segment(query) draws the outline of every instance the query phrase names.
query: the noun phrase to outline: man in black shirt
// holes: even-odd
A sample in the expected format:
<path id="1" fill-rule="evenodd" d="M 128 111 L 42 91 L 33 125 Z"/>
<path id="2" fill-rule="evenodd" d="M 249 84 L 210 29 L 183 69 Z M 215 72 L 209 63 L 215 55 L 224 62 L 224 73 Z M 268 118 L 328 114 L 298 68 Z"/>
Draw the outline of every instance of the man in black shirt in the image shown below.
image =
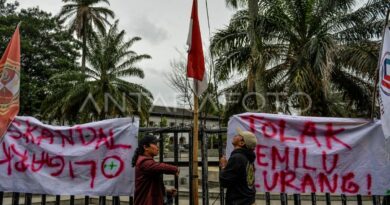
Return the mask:
<path id="1" fill-rule="evenodd" d="M 226 199 L 226 205 L 251 205 L 255 204 L 255 195 L 256 193 L 254 183 L 255 178 L 254 175 L 254 162 L 255 158 L 254 149 L 256 147 L 257 141 L 255 136 L 252 132 L 246 131 L 242 131 L 239 129 L 237 129 L 237 135 L 233 137 L 232 142 L 234 149 L 228 161 L 223 156 L 220 160 L 220 165 L 222 169 L 220 176 L 220 185 L 227 188 Z"/>

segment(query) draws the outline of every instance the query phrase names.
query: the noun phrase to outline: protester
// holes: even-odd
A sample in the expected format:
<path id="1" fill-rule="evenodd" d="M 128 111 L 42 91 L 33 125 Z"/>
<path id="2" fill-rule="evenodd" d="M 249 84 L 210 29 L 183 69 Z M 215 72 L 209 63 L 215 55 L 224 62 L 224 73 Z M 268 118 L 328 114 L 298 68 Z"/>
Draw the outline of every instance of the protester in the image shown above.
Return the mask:
<path id="1" fill-rule="evenodd" d="M 140 141 L 138 147 L 135 152 L 132 162 L 132 166 L 135 167 L 135 190 L 134 199 L 135 205 L 158 205 L 169 204 L 166 199 L 171 198 L 176 195 L 176 189 L 166 189 L 163 183 L 163 174 L 179 175 L 179 171 L 178 167 L 171 165 L 154 161 L 153 157 L 157 156 L 159 152 L 158 142 L 157 138 L 151 135 L 145 135 Z"/>
<path id="2" fill-rule="evenodd" d="M 254 183 L 255 180 L 254 175 L 254 162 L 255 158 L 254 149 L 256 147 L 257 141 L 255 136 L 252 132 L 246 131 L 242 131 L 239 129 L 237 129 L 238 134 L 233 137 L 232 142 L 234 149 L 228 161 L 226 159 L 224 155 L 220 160 L 220 166 L 222 170 L 220 176 L 220 185 L 227 188 L 226 197 L 226 205 L 251 205 L 255 204 L 255 195 L 256 193 Z"/>

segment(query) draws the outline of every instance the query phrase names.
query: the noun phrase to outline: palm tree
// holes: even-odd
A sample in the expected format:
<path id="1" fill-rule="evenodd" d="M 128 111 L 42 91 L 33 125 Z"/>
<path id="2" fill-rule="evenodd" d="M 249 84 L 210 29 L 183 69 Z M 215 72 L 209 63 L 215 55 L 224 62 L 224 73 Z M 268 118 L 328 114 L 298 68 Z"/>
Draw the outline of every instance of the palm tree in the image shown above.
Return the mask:
<path id="1" fill-rule="evenodd" d="M 85 70 L 85 66 L 87 51 L 87 41 L 89 36 L 93 31 L 93 27 L 96 27 L 99 31 L 104 32 L 106 24 L 110 24 L 106 17 L 115 18 L 114 12 L 109 9 L 104 7 L 95 6 L 100 3 L 105 3 L 109 5 L 109 0 L 62 0 L 66 3 L 70 3 L 63 6 L 58 16 L 60 21 L 65 21 L 71 18 L 69 22 L 69 30 L 76 33 L 77 37 L 82 40 L 82 70 Z"/>
<path id="2" fill-rule="evenodd" d="M 135 42 L 140 40 L 139 36 L 126 41 L 124 40 L 125 32 L 117 30 L 117 22 L 116 22 L 106 33 L 98 34 L 97 39 L 89 45 L 90 55 L 86 58 L 92 67 L 90 68 L 86 67 L 85 72 L 75 71 L 58 74 L 52 78 L 54 88 L 58 88 L 46 98 L 42 107 L 44 115 L 50 119 L 57 118 L 64 118 L 68 120 L 78 119 L 81 116 L 87 117 L 83 121 L 91 117 L 95 119 L 104 119 L 108 117 L 124 116 L 132 114 L 137 114 L 144 120 L 148 115 L 148 111 L 151 105 L 152 95 L 149 91 L 140 85 L 126 81 L 123 77 L 135 77 L 144 78 L 144 73 L 141 68 L 137 67 L 135 64 L 142 60 L 152 58 L 145 54 L 139 55 L 130 49 Z"/>
<path id="3" fill-rule="evenodd" d="M 379 43 L 373 39 L 380 37 L 381 30 L 384 20 L 384 10 L 390 6 L 386 2 L 377 0 L 371 1 L 353 11 L 355 0 L 339 0 L 333 1 L 313 0 L 297 1 L 279 0 L 273 1 L 263 0 L 256 21 L 256 34 L 261 36 L 261 51 L 267 67 L 264 75 L 267 80 L 267 90 L 272 91 L 283 92 L 290 96 L 300 92 L 309 95 L 310 99 L 303 95 L 288 98 L 284 103 L 286 108 L 299 108 L 304 115 L 331 116 L 350 115 L 351 113 L 340 113 L 340 102 L 346 107 L 350 106 L 354 111 L 367 116 L 371 103 L 370 98 L 375 66 L 377 62 Z M 217 57 L 217 67 L 221 72 L 221 77 L 226 77 L 235 71 L 247 74 L 250 64 L 250 40 L 247 33 L 249 15 L 247 10 L 240 10 L 233 18 L 228 27 L 218 32 L 214 37 L 212 47 Z M 311 101 L 312 105 L 309 109 L 304 109 Z"/>

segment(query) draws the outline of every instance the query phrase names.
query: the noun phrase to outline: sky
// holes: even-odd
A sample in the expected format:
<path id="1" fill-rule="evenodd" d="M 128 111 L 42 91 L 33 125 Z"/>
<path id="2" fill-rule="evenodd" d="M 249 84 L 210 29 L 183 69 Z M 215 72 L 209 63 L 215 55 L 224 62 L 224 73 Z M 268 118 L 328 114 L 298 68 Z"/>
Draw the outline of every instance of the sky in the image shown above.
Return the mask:
<path id="1" fill-rule="evenodd" d="M 129 81 L 141 84 L 154 94 L 154 104 L 168 106 L 181 107 L 180 102 L 177 98 L 177 92 L 171 88 L 167 81 L 166 76 L 171 70 L 170 64 L 172 60 L 180 59 L 180 52 L 185 54 L 190 18 L 191 14 L 192 0 L 110 0 L 110 4 L 109 8 L 114 11 L 117 19 L 119 19 L 119 28 L 125 30 L 129 39 L 135 36 L 139 36 L 143 39 L 135 43 L 131 49 L 139 54 L 148 54 L 152 56 L 152 59 L 144 61 L 138 65 L 145 71 L 145 78 L 140 80 L 135 78 L 128 79 Z M 211 33 L 215 33 L 219 29 L 225 28 L 234 12 L 231 8 L 227 8 L 225 4 L 225 0 L 207 0 L 210 21 Z M 38 7 L 43 10 L 56 15 L 64 4 L 61 0 L 18 0 L 21 8 Z M 209 32 L 207 24 L 206 5 L 206 0 L 198 0 L 199 8 L 199 18 L 204 47 L 204 51 L 208 50 L 209 40 Z"/>

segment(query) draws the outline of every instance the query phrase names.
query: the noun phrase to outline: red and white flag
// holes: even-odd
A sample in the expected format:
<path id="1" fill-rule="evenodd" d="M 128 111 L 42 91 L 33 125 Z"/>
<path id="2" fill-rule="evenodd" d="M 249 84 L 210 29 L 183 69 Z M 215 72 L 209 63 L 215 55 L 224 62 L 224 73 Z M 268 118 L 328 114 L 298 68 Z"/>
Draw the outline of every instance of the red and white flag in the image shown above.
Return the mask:
<path id="1" fill-rule="evenodd" d="M 19 25 L 18 25 L 3 55 L 0 61 L 0 141 L 6 132 L 8 127 L 13 120 L 19 112 L 19 99 L 20 77 L 20 42 Z"/>
<path id="2" fill-rule="evenodd" d="M 194 82 L 194 91 L 195 95 L 200 96 L 207 88 L 208 84 L 207 79 L 207 75 L 205 67 L 205 63 L 202 46 L 202 42 L 200 29 L 198 15 L 197 0 L 193 0 L 192 12 L 191 15 L 190 28 L 187 43 L 189 47 L 188 51 L 187 74 L 187 78 L 193 78 Z"/>

